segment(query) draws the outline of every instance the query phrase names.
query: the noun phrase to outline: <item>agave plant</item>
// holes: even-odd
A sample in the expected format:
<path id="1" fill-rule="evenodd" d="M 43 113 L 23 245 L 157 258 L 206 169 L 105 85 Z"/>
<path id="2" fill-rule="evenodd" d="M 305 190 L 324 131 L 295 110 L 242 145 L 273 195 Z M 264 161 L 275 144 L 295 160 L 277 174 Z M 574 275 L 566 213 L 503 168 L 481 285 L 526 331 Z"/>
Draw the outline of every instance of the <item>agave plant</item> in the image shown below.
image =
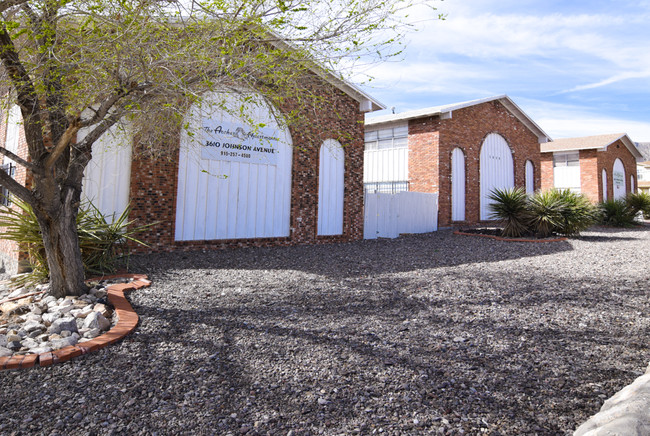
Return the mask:
<path id="1" fill-rule="evenodd" d="M 499 220 L 503 226 L 502 235 L 509 237 L 520 237 L 528 232 L 531 217 L 527 205 L 528 198 L 524 188 L 512 188 L 503 190 L 499 189 L 493 190 L 489 196 L 491 203 L 489 207 L 491 214 L 491 218 Z"/>
<path id="2" fill-rule="evenodd" d="M 114 271 L 121 260 L 128 259 L 128 245 L 129 241 L 139 244 L 147 245 L 133 236 L 155 223 L 139 226 L 133 226 L 133 221 L 128 221 L 129 207 L 117 218 L 108 220 L 92 203 L 87 203 L 81 206 L 77 218 L 77 227 L 83 264 L 87 274 L 101 274 Z M 31 207 L 17 198 L 12 197 L 12 202 L 18 208 L 11 208 L 3 207 L 0 211 L 0 227 L 5 229 L 0 233 L 0 237 L 15 242 L 27 252 L 32 271 L 28 274 L 19 276 L 17 284 L 21 285 L 39 283 L 46 281 L 49 275 L 49 271 L 39 227 Z"/>

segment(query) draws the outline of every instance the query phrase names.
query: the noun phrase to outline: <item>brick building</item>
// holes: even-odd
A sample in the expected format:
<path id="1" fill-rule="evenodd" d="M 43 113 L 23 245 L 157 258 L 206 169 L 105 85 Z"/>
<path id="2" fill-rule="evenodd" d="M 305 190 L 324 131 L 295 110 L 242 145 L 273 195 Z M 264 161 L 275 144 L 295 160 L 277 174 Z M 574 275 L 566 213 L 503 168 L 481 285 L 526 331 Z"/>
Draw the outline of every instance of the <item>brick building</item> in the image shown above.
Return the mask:
<path id="1" fill-rule="evenodd" d="M 490 219 L 488 196 L 492 189 L 520 186 L 531 192 L 540 187 L 540 144 L 549 140 L 549 136 L 506 95 L 366 119 L 366 147 L 364 169 L 364 180 L 367 191 L 388 192 L 407 191 L 439 193 L 439 225 L 471 224 Z"/>
<path id="2" fill-rule="evenodd" d="M 311 244 L 356 240 L 363 238 L 363 119 L 365 112 L 383 109 L 383 105 L 354 86 L 333 76 L 324 77 L 321 73 L 310 78 L 310 91 L 322 97 L 322 110 L 317 113 L 313 109 L 299 114 L 302 123 L 287 126 L 277 120 L 275 113 L 288 113 L 299 107 L 297 102 L 288 99 L 282 107 L 271 109 L 261 96 L 250 93 L 237 94 L 217 93 L 206 98 L 216 102 L 215 106 L 192 107 L 187 116 L 189 131 L 180 131 L 172 159 L 153 159 L 140 157 L 128 128 L 114 129 L 103 136 L 93 147 L 93 157 L 86 171 L 82 195 L 93 202 L 104 214 L 119 214 L 131 205 L 130 219 L 139 224 L 157 222 L 139 237 L 150 247 L 133 247 L 138 252 L 187 250 L 252 246 Z M 24 134 L 17 127 L 20 120 L 5 115 L 0 134 L 8 147 L 11 140 L 26 155 Z M 25 255 L 7 241 L 0 241 L 0 256 L 7 271 L 15 271 Z M 28 177 L 20 167 L 16 179 L 28 184 Z M 233 115 L 243 105 L 248 105 L 243 119 Z M 266 126 L 254 130 L 244 118 Z"/>
<path id="3" fill-rule="evenodd" d="M 605 200 L 622 198 L 628 193 L 636 191 L 637 184 L 637 161 L 642 155 L 626 133 L 611 134 L 574 138 L 558 139 L 541 145 L 542 189 L 558 188 L 567 189 L 585 194 L 593 202 L 600 202 Z"/>

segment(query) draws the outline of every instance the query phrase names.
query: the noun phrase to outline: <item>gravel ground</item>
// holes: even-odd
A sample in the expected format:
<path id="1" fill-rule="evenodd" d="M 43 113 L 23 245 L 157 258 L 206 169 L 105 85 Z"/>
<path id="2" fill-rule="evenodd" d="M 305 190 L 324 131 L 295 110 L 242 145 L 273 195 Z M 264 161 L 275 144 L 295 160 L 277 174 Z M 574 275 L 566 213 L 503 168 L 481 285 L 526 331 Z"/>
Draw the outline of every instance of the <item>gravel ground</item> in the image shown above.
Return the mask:
<path id="1" fill-rule="evenodd" d="M 514 243 L 452 234 L 448 231 L 383 240 L 319 246 L 150 255 L 134 259 L 132 270 L 150 274 L 154 286 L 130 293 L 130 299 L 141 319 L 137 332 L 116 345 L 62 364 L 46 368 L 0 373 L 0 434 L 292 434 L 418 434 L 567 435 L 599 409 L 604 400 L 642 374 L 650 358 L 650 311 L 648 271 L 650 228 L 624 230 L 596 229 L 575 240 L 546 244 Z"/>

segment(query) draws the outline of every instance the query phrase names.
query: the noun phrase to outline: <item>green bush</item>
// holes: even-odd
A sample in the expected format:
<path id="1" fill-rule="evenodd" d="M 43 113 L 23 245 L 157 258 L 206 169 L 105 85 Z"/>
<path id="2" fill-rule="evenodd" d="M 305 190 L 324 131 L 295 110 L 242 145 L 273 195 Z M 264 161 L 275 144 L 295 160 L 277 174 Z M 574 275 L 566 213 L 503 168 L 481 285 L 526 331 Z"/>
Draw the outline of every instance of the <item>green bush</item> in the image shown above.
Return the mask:
<path id="1" fill-rule="evenodd" d="M 490 193 L 489 198 L 492 202 L 489 206 L 492 218 L 500 221 L 503 226 L 502 235 L 509 237 L 519 237 L 529 232 L 530 226 L 530 215 L 527 206 L 528 198 L 524 188 L 513 188 L 504 190 L 496 189 Z"/>
<path id="2" fill-rule="evenodd" d="M 516 188 L 503 190 L 495 189 L 489 197 L 493 202 L 490 206 L 492 217 L 499 220 L 504 225 L 503 236 L 517 237 L 527 234 L 535 234 L 540 237 L 547 237 L 553 234 L 560 234 L 570 236 L 576 236 L 595 222 L 597 215 L 597 210 L 584 195 L 574 193 L 568 190 L 561 190 L 553 189 L 528 196 L 523 188 Z"/>
<path id="3" fill-rule="evenodd" d="M 621 199 L 615 200 L 611 199 L 604 202 L 600 203 L 599 207 L 600 211 L 600 221 L 602 224 L 616 227 L 630 227 L 636 224 L 635 217 L 637 213 L 625 200 Z"/>
<path id="4" fill-rule="evenodd" d="M 630 193 L 626 198 L 626 202 L 628 206 L 634 210 L 636 215 L 640 212 L 642 212 L 644 217 L 649 220 L 650 216 L 650 194 L 643 192 L 639 193 Z"/>
<path id="5" fill-rule="evenodd" d="M 134 221 L 127 221 L 130 208 L 126 209 L 122 214 L 110 223 L 92 203 L 86 203 L 81 206 L 77 218 L 77 228 L 82 259 L 86 274 L 103 274 L 113 272 L 121 262 L 128 258 L 128 240 L 140 244 L 146 245 L 133 236 L 153 224 L 129 228 Z M 30 206 L 13 196 L 12 203 L 18 207 L 17 209 L 2 207 L 0 211 L 0 227 L 5 229 L 0 233 L 0 237 L 18 243 L 28 254 L 32 270 L 29 274 L 20 276 L 17 283 L 22 285 L 40 283 L 48 279 L 49 273 L 41 233 L 35 216 Z"/>

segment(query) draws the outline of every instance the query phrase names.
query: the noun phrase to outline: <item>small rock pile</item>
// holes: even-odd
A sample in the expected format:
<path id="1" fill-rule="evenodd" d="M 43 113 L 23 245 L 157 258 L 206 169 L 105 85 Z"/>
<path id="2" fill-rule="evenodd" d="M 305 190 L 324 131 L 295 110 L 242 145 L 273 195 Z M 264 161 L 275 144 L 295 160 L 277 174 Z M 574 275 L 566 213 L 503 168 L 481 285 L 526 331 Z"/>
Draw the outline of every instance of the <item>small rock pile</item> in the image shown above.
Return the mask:
<path id="1" fill-rule="evenodd" d="M 47 294 L 50 285 L 40 285 L 35 288 L 21 288 L 10 293 L 0 292 L 0 313 L 0 357 L 30 354 L 40 354 L 93 339 L 108 330 L 115 324 L 112 320 L 113 312 L 106 299 L 107 293 L 105 289 L 106 285 L 100 282 L 91 288 L 88 293 L 77 297 L 56 298 Z M 26 298 L 17 298 L 24 294 Z"/>

